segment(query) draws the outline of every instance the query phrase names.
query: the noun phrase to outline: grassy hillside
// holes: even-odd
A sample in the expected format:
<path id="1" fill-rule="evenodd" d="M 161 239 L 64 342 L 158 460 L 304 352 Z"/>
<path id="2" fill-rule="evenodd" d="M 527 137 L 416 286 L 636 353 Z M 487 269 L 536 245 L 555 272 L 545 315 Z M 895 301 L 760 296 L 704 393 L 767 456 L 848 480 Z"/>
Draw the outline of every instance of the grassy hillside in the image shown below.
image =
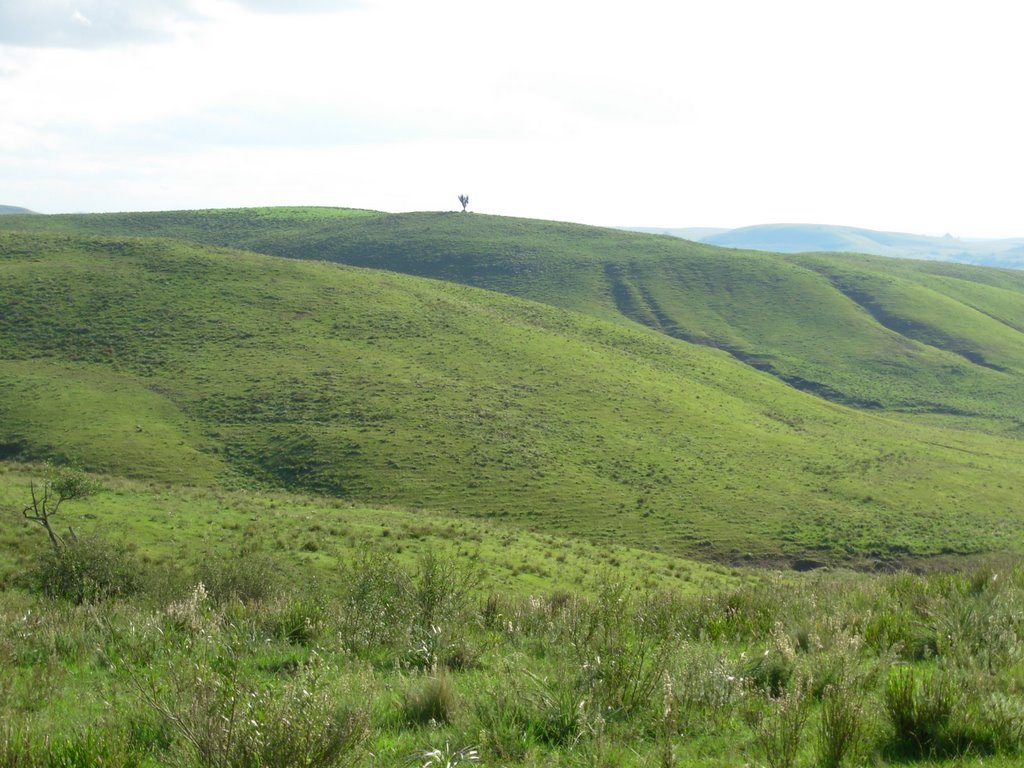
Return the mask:
<path id="1" fill-rule="evenodd" d="M 784 255 L 727 250 L 668 238 L 567 224 L 477 215 L 419 213 L 392 215 L 334 209 L 242 209 L 215 211 L 4 218 L 0 227 L 49 231 L 160 235 L 302 259 L 326 260 L 438 278 L 491 289 L 620 323 L 645 325 L 671 337 L 724 349 L 736 358 L 791 385 L 838 403 L 960 420 L 970 418 L 977 427 L 1019 435 L 1024 423 L 1024 379 L 1024 272 L 848 255 Z"/>
<path id="2" fill-rule="evenodd" d="M 69 458 L 97 471 L 177 482 L 273 486 L 317 491 L 363 502 L 501 518 L 508 524 L 669 552 L 732 559 L 882 559 L 1024 548 L 1024 523 L 1019 506 L 1024 443 L 992 434 L 913 423 L 841 407 L 800 391 L 718 350 L 680 342 L 634 323 L 616 323 L 490 292 L 381 271 L 282 259 L 179 242 L 58 235 L 0 234 L 0 446 L 8 459 Z M 782 263 L 782 268 L 829 285 L 811 266 Z M 1016 350 L 995 344 L 984 353 L 1003 366 Z M 995 377 L 1014 375 L 969 363 Z"/>
<path id="3" fill-rule="evenodd" d="M 637 590 L 667 583 L 682 594 L 729 587 L 754 576 L 714 565 L 607 542 L 598 546 L 583 539 L 525 531 L 515 525 L 426 510 L 413 511 L 397 507 L 369 507 L 334 498 L 275 491 L 229 490 L 99 476 L 100 492 L 89 498 L 66 503 L 58 515 L 61 532 L 71 526 L 84 538 L 102 537 L 125 542 L 150 566 L 190 575 L 212 562 L 229 559 L 244 551 L 273 554 L 282 584 L 314 580 L 331 595 L 344 588 L 345 564 L 369 555 L 392 558 L 396 563 L 412 568 L 424 553 L 473 561 L 479 567 L 481 593 L 497 591 L 507 595 L 550 594 L 562 591 L 587 592 L 594 577 L 605 569 Z M 11 517 L 0 531 L 0 593 L 31 568 L 31 563 L 46 539 L 38 525 Z M 0 461 L 0 510 L 20 509 L 28 500 L 30 484 L 44 479 L 45 467 Z M 188 575 L 183 580 L 189 589 L 194 583 Z"/>

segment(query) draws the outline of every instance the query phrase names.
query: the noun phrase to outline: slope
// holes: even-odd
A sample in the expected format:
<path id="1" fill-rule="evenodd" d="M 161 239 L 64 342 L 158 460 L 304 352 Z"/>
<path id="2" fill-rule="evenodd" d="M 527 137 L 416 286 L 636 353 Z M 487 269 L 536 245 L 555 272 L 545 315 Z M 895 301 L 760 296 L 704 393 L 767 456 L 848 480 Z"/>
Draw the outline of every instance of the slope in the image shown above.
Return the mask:
<path id="1" fill-rule="evenodd" d="M 0 227 L 52 231 L 161 235 L 303 259 L 320 259 L 432 277 L 495 290 L 630 325 L 641 324 L 678 339 L 717 347 L 793 386 L 839 403 L 973 423 L 975 427 L 1020 435 L 1024 421 L 1024 335 L 1024 272 L 848 255 L 785 255 L 729 250 L 672 239 L 570 224 L 478 215 L 416 213 L 395 215 L 337 209 L 296 208 L 4 218 Z"/>
<path id="2" fill-rule="evenodd" d="M 590 590 L 594 569 L 614 567 L 617 577 L 638 588 L 670 583 L 681 593 L 705 592 L 737 582 L 736 574 L 756 579 L 755 572 L 736 572 L 722 564 L 704 563 L 607 542 L 594 544 L 578 538 L 525 531 L 520 527 L 492 519 L 475 519 L 450 513 L 396 508 L 370 508 L 335 498 L 278 491 L 192 487 L 100 475 L 100 492 L 62 508 L 59 518 L 83 537 L 109 537 L 126 541 L 145 554 L 147 564 L 165 564 L 174 569 L 202 568 L 212 562 L 230 562 L 241 553 L 272 549 L 279 572 L 269 575 L 279 583 L 307 584 L 313 578 L 318 588 L 333 594 L 346 586 L 347 564 L 369 555 L 383 556 L 411 569 L 427 551 L 441 557 L 473 558 L 481 571 L 481 592 L 499 591 L 508 596 Z M 38 528 L 24 522 L 0 528 L 0 593 L 31 567 L 40 541 Z M 40 481 L 39 467 L 0 461 L 0 509 L 23 506 L 31 483 Z"/>
<path id="3" fill-rule="evenodd" d="M 319 491 L 357 500 L 505 518 L 510 524 L 705 557 L 864 559 L 1024 547 L 1024 521 L 1019 506 L 1024 444 L 992 435 L 905 424 L 812 398 L 714 349 L 681 343 L 648 328 L 628 327 L 487 291 L 380 271 L 281 259 L 172 241 L 0 233 L 0 439 L 7 456 L 34 460 L 54 453 L 79 460 L 88 468 L 166 480 L 266 485 Z"/>

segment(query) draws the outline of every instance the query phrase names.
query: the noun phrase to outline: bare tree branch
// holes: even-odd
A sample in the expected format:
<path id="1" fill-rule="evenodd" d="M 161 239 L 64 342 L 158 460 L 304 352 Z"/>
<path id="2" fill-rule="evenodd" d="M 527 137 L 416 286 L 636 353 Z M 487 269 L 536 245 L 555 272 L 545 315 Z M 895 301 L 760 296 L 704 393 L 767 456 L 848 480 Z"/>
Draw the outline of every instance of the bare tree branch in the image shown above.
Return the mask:
<path id="1" fill-rule="evenodd" d="M 22 511 L 24 518 L 37 523 L 45 529 L 52 545 L 57 551 L 66 546 L 54 529 L 51 520 L 57 514 L 62 503 L 67 500 L 86 498 L 96 491 L 96 484 L 83 473 L 74 469 L 63 468 L 59 470 L 48 470 L 48 476 L 40 484 L 33 481 L 30 485 L 31 503 L 24 507 Z"/>

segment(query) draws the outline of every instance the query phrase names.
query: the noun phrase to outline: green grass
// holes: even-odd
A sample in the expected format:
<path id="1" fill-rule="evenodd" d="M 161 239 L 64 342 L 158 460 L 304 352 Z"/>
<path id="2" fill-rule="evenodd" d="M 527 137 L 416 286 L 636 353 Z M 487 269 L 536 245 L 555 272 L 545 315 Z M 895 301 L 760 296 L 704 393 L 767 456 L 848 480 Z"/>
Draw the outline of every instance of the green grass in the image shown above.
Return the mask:
<path id="1" fill-rule="evenodd" d="M 616 544 L 595 545 L 586 540 L 532 532 L 493 520 L 477 520 L 433 511 L 364 506 L 332 498 L 275 491 L 222 490 L 100 476 L 100 492 L 89 498 L 65 503 L 54 522 L 62 534 L 70 525 L 80 536 L 100 536 L 122 541 L 149 563 L 170 568 L 193 569 L 205 562 L 232 559 L 238 552 L 256 548 L 272 554 L 288 573 L 313 574 L 324 588 L 334 592 L 343 585 L 343 565 L 372 552 L 410 567 L 428 549 L 446 557 L 459 557 L 476 562 L 483 574 L 480 589 L 510 595 L 567 591 L 587 592 L 589 580 L 604 569 L 642 589 L 658 583 L 672 583 L 684 595 L 740 582 L 749 577 L 724 567 Z M 25 570 L 45 538 L 42 529 L 17 513 L 30 499 L 30 485 L 44 478 L 44 467 L 0 462 L 0 509 L 4 510 L 0 547 L 0 586 L 13 583 Z"/>
<path id="2" fill-rule="evenodd" d="M 868 562 L 1021 549 L 1023 524 L 1018 505 L 1024 444 L 970 425 L 920 422 L 879 410 L 860 412 L 811 396 L 708 346 L 685 344 L 651 328 L 618 323 L 468 287 L 377 270 L 275 258 L 173 241 L 8 233 L 0 235 L 0 444 L 8 458 L 75 460 L 92 471 L 202 486 L 288 488 L 330 494 L 350 501 L 496 519 L 526 529 L 683 555 L 739 562 L 835 561 Z"/>
<path id="3" fill-rule="evenodd" d="M 966 573 L 880 576 L 837 571 L 704 584 L 696 595 L 665 579 L 645 587 L 627 570 L 602 569 L 586 577 L 583 591 L 493 594 L 493 585 L 462 581 L 474 564 L 453 551 L 440 552 L 434 542 L 409 561 L 371 558 L 330 582 L 312 561 L 285 565 L 280 580 L 259 601 L 218 598 L 195 582 L 202 565 L 179 576 L 160 563 L 134 564 L 151 587 L 132 598 L 78 605 L 12 588 L 0 589 L 0 753 L 5 765 L 388 765 L 427 764 L 433 751 L 489 766 L 624 766 L 836 765 L 1013 766 L 1024 753 L 1024 626 L 1021 621 L 1024 575 L 1017 560 L 994 560 Z M 259 580 L 275 575 L 246 568 L 255 555 L 223 547 L 218 566 Z M 143 508 L 154 502 L 153 489 L 127 483 L 99 495 L 132 494 Z M 296 516 L 304 512 L 302 498 L 281 497 Z M 227 510 L 245 503 L 241 494 L 221 500 Z"/>
<path id="4" fill-rule="evenodd" d="M 478 215 L 427 213 L 390 215 L 329 209 L 242 209 L 226 211 L 7 217 L 0 227 L 79 233 L 165 236 L 297 258 L 326 260 L 409 273 L 482 287 L 615 321 L 642 323 L 678 338 L 719 347 L 797 387 L 841 403 L 921 414 L 965 415 L 987 421 L 985 428 L 1019 433 L 1024 415 L 1019 393 L 1023 364 L 1024 272 L 850 255 L 781 255 L 729 250 L 662 237 L 567 224 Z"/>
<path id="5" fill-rule="evenodd" d="M 20 361 L 0 360 L 0 383 L 4 404 L 4 452 L 11 455 L 25 451 L 30 455 L 43 456 L 64 462 L 83 462 L 96 471 L 116 471 L 134 477 L 158 477 L 202 486 L 225 476 L 226 470 L 222 462 L 205 450 L 209 443 L 169 399 L 153 391 L 135 377 L 102 366 L 48 360 Z"/>
<path id="6" fill-rule="evenodd" d="M 372 212 L 298 208 L 72 217 L 12 217 L 0 245 L 0 765 L 418 765 L 477 754 L 481 765 L 548 766 L 916 765 L 1018 765 L 1024 752 L 1024 549 L 1020 275 L 996 270 L 826 255 L 777 256 L 726 251 L 578 226 L 456 214 L 383 215 Z M 20 514 L 48 458 L 92 471 L 99 492 L 64 504 L 53 523 L 69 541 L 69 526 L 142 591 L 84 606 L 38 595 L 39 562 L 49 547 L 44 531 Z M 877 575 L 832 568 L 805 575 L 744 566 L 933 566 L 928 575 Z M 289 260 L 238 250 L 242 246 L 297 258 Z M 86 580 L 99 577 L 80 564 L 70 574 Z"/>
<path id="7" fill-rule="evenodd" d="M 860 560 L 988 551 L 1021 546 L 1021 521 L 1015 513 L 1024 448 L 1018 441 L 974 431 L 913 425 L 836 406 L 804 394 L 713 349 L 681 343 L 651 329 L 627 327 L 492 293 L 390 273 L 272 258 L 175 242 L 10 234 L 0 237 L 0 350 L 0 441 L 7 456 L 70 458 L 95 471 L 197 484 L 262 485 L 321 491 L 360 502 L 442 510 L 504 520 L 524 527 L 683 554 L 734 560 L 800 558 Z"/>

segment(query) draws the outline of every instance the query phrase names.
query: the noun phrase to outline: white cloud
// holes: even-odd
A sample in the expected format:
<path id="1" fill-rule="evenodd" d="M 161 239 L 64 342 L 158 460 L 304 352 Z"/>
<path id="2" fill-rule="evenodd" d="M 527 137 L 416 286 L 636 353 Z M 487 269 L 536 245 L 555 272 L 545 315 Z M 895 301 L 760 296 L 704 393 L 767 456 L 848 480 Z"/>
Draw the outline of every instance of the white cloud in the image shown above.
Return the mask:
<path id="1" fill-rule="evenodd" d="M 274 14 L 330 13 L 362 5 L 362 0 L 236 0 L 237 5 L 251 11 Z"/>

